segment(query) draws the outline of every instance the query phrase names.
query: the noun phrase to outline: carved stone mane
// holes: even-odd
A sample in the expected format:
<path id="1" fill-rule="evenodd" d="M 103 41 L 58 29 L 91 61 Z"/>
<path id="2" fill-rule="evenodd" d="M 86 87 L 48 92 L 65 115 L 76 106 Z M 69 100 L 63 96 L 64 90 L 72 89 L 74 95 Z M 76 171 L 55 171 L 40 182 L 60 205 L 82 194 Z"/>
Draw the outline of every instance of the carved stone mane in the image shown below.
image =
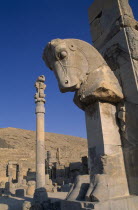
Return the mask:
<path id="1" fill-rule="evenodd" d="M 80 108 L 85 109 L 85 106 L 89 105 L 98 100 L 107 102 L 116 103 L 122 100 L 123 96 L 121 88 L 117 79 L 114 74 L 101 55 L 94 47 L 87 43 L 83 41 L 75 39 L 65 39 L 63 40 L 59 39 L 55 39 L 48 43 L 45 49 L 43 54 L 43 58 L 47 66 L 52 70 L 53 70 L 58 81 L 59 87 L 61 92 L 76 91 L 74 101 Z"/>

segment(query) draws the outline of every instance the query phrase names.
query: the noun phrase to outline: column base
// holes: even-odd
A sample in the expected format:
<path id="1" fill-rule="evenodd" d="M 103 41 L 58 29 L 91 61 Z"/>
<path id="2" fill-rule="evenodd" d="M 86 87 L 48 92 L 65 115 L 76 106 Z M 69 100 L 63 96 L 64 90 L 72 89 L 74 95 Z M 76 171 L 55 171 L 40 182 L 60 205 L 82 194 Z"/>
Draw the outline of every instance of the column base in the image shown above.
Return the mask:
<path id="1" fill-rule="evenodd" d="M 48 201 L 48 196 L 45 188 L 37 188 L 35 191 L 33 201 L 33 205 L 37 204 L 41 204 L 40 205 Z"/>
<path id="2" fill-rule="evenodd" d="M 126 197 L 122 197 L 115 199 L 110 200 L 102 202 L 94 202 L 76 201 L 69 201 L 65 200 L 61 201 L 61 210 L 89 210 L 93 209 L 98 210 L 117 210 L 136 210 L 138 206 L 138 196 L 130 196 Z"/>

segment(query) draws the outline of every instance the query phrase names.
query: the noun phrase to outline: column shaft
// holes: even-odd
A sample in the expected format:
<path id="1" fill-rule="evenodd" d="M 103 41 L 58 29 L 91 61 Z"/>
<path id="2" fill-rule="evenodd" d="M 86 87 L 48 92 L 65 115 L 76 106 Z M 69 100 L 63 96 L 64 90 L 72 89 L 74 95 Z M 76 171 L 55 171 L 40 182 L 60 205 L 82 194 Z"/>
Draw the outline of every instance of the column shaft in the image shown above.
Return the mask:
<path id="1" fill-rule="evenodd" d="M 36 188 L 46 187 L 45 186 L 45 140 L 44 127 L 44 103 L 38 102 L 37 101 L 36 118 Z M 43 112 L 39 112 L 42 111 L 43 111 Z"/>
<path id="2" fill-rule="evenodd" d="M 96 103 L 88 107 L 85 112 L 86 116 L 86 122 L 87 132 L 88 144 L 89 162 L 90 180 L 94 187 L 96 186 L 93 194 L 98 200 L 102 201 L 115 198 L 129 195 L 128 189 L 128 185 L 126 177 L 124 161 L 120 136 L 119 133 L 119 129 L 117 125 L 116 118 L 116 108 L 114 104 L 97 102 Z"/>

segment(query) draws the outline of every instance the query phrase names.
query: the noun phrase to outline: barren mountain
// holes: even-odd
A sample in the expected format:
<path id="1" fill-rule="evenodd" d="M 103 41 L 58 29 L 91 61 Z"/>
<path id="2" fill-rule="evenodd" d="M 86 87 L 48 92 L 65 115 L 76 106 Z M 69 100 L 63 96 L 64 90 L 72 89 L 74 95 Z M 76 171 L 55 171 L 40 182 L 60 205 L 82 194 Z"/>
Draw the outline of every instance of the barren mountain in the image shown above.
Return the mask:
<path id="1" fill-rule="evenodd" d="M 0 128 L 0 181 L 5 180 L 6 180 L 6 166 L 8 162 L 9 161 L 13 161 L 22 162 L 23 166 L 24 174 L 25 174 L 28 168 L 32 168 L 32 170 L 35 170 L 35 148 L 36 144 L 35 139 L 35 131 L 26 130 L 15 128 Z M 61 156 L 60 162 L 67 165 L 68 163 L 72 162 L 81 161 L 81 157 L 87 155 L 87 139 L 72 136 L 59 134 L 45 132 L 45 150 L 47 151 L 51 151 L 53 161 L 54 159 L 55 161 L 57 147 L 58 148 L 60 148 L 60 158 Z"/>

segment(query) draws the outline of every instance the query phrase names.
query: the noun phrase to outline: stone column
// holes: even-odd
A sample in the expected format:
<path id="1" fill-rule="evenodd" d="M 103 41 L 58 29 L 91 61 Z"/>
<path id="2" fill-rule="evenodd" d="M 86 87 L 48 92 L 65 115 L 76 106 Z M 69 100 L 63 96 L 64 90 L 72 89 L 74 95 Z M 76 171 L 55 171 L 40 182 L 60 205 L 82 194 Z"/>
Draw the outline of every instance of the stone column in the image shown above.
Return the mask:
<path id="1" fill-rule="evenodd" d="M 44 187 L 45 185 L 44 177 L 45 177 L 45 161 L 44 148 L 45 150 L 44 143 L 44 104 L 42 102 L 38 102 L 36 106 L 36 188 Z"/>
<path id="2" fill-rule="evenodd" d="M 48 170 L 49 178 L 52 179 L 52 167 L 53 163 L 52 165 L 52 159 L 51 152 L 49 151 L 47 151 L 47 156 L 48 166 Z"/>
<path id="3" fill-rule="evenodd" d="M 44 108 L 45 101 L 44 97 L 45 97 L 44 91 L 46 87 L 45 83 L 44 85 L 45 77 L 43 76 L 39 76 L 37 80 L 35 84 L 35 85 L 37 92 L 35 95 L 36 111 L 36 188 L 46 187 L 45 186 L 45 141 L 44 126 L 44 122 L 45 106 Z"/>
<path id="4" fill-rule="evenodd" d="M 21 184 L 23 184 L 23 174 L 22 167 L 22 163 L 20 163 L 19 165 L 18 163 L 18 167 L 17 178 L 19 186 Z"/>
<path id="5" fill-rule="evenodd" d="M 13 163 L 11 160 L 8 164 L 8 192 L 14 194 L 15 194 L 15 188 L 13 182 Z"/>
<path id="6" fill-rule="evenodd" d="M 37 92 L 35 95 L 36 110 L 35 114 L 36 112 L 36 190 L 34 196 L 34 201 L 37 202 L 42 203 L 47 200 L 47 196 L 45 188 L 45 137 L 44 128 L 44 124 L 45 106 L 44 108 L 45 101 L 44 97 L 45 97 L 44 91 L 46 87 L 45 83 L 44 85 L 45 79 L 46 78 L 42 75 L 43 76 L 39 76 L 35 84 L 35 85 Z"/>
<path id="7" fill-rule="evenodd" d="M 126 175 L 123 155 L 119 130 L 116 120 L 116 106 L 109 103 L 97 102 L 89 106 L 85 110 L 88 145 L 88 151 L 89 159 L 88 165 L 92 187 L 96 190 L 93 190 L 93 200 L 102 201 L 115 198 L 129 195 L 128 189 L 128 185 Z"/>
<path id="8" fill-rule="evenodd" d="M 60 148 L 57 148 L 56 157 L 58 163 L 60 164 Z"/>
<path id="9" fill-rule="evenodd" d="M 12 184 L 13 172 L 13 165 L 9 163 L 8 166 L 8 178 L 9 188 L 9 192 L 11 192 L 13 183 Z"/>
<path id="10" fill-rule="evenodd" d="M 47 151 L 47 160 L 49 164 L 51 161 L 51 152 L 49 151 Z"/>

